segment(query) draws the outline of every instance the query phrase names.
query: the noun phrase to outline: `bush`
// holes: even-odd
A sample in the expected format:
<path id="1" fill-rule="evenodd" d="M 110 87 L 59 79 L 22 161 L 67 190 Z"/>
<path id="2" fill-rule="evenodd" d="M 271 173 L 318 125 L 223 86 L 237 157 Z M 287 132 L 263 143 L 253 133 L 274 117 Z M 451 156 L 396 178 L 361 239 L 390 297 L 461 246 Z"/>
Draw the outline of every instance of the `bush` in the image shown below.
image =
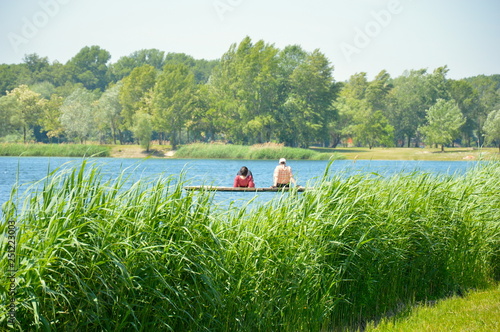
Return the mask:
<path id="1" fill-rule="evenodd" d="M 43 156 L 50 157 L 48 156 L 67 157 L 110 157 L 111 148 L 106 146 L 96 145 L 70 144 L 0 144 L 0 156 Z"/>
<path id="2" fill-rule="evenodd" d="M 183 146 L 176 152 L 175 157 L 180 158 L 217 159 L 258 159 L 260 160 L 282 158 L 281 157 L 291 160 L 316 160 L 345 159 L 337 153 L 332 154 L 326 153 L 319 153 L 313 150 L 287 147 L 277 144 L 267 144 L 250 146 L 215 144 L 196 143 Z"/>

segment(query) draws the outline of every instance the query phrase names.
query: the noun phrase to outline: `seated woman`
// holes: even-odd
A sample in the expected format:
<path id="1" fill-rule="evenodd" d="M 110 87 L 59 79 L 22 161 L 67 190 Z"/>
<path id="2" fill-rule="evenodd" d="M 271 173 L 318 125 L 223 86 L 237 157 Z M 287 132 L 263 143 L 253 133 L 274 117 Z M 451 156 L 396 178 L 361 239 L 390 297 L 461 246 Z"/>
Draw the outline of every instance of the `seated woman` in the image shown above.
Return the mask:
<path id="1" fill-rule="evenodd" d="M 245 187 L 254 188 L 255 186 L 252 174 L 248 169 L 247 167 L 243 166 L 238 173 L 234 179 L 234 182 L 233 187 Z"/>

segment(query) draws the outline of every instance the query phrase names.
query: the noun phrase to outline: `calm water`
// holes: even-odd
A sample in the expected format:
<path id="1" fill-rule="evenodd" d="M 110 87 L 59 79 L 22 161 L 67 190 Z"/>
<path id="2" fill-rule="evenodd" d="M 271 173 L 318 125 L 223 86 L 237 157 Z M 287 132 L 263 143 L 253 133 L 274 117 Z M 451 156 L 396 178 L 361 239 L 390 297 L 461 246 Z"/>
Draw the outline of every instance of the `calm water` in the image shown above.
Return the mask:
<path id="1" fill-rule="evenodd" d="M 101 172 L 105 178 L 112 178 L 123 172 L 130 176 L 131 182 L 140 179 L 154 179 L 161 176 L 177 176 L 184 172 L 184 179 L 187 185 L 195 185 L 208 184 L 222 186 L 231 186 L 235 175 L 241 166 L 246 166 L 253 172 L 257 187 L 268 187 L 272 185 L 272 175 L 274 168 L 277 164 L 277 160 L 268 161 L 246 160 L 197 160 L 175 159 L 136 159 L 101 158 L 89 160 L 89 163 L 95 163 L 101 167 Z M 49 172 L 58 168 L 63 169 L 77 167 L 82 163 L 82 158 L 34 157 L 0 157 L 0 205 L 8 200 L 12 187 L 17 183 L 21 185 L 20 192 L 24 191 L 31 185 L 47 176 Z M 362 173 L 375 173 L 383 175 L 389 175 L 394 173 L 418 171 L 439 174 L 448 174 L 463 173 L 469 168 L 474 166 L 476 162 L 470 161 L 437 162 L 433 161 L 359 161 L 335 161 L 332 166 L 330 172 L 335 173 L 340 172 L 347 175 Z M 304 186 L 313 185 L 315 180 L 322 176 L 328 163 L 327 161 L 289 161 L 298 184 Z M 255 195 L 266 198 L 276 194 L 264 193 L 259 194 L 239 193 L 217 193 L 217 200 L 248 199 Z"/>

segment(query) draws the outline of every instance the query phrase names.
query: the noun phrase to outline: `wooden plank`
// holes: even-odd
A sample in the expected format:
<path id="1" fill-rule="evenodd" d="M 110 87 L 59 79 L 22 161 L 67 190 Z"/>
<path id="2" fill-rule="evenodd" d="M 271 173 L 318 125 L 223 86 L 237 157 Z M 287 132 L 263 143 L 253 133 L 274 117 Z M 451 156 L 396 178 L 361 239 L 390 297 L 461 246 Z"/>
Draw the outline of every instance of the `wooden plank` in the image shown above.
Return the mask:
<path id="1" fill-rule="evenodd" d="M 239 187 L 233 187 L 211 186 L 185 186 L 183 190 L 194 191 L 210 191 L 233 192 L 278 192 L 294 190 L 301 192 L 305 191 L 307 189 L 304 187 L 291 187 L 287 188 L 287 187 L 282 188 L 266 187 L 253 188 Z"/>

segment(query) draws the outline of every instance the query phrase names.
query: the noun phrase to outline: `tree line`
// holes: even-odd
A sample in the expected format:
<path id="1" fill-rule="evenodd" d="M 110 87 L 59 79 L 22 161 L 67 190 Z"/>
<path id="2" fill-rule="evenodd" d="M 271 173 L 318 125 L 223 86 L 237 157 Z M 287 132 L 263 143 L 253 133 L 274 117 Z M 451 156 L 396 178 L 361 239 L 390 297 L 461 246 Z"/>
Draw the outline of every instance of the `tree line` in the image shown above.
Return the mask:
<path id="1" fill-rule="evenodd" d="M 152 139 L 162 143 L 169 141 L 175 150 L 179 143 L 221 141 L 243 144 L 274 142 L 296 147 L 316 145 L 335 147 L 341 144 L 353 144 L 357 146 L 400 146 L 441 145 L 482 146 L 486 144 L 500 144 L 500 75 L 479 76 L 455 80 L 447 78 L 448 69 L 445 65 L 430 72 L 426 69 L 409 70 L 394 79 L 384 69 L 371 82 L 365 73 L 356 73 L 344 82 L 334 80 L 334 68 L 327 57 L 318 50 L 310 52 L 295 44 L 280 49 L 261 40 L 254 42 L 248 36 L 239 43 L 234 43 L 220 59 L 208 61 L 180 53 L 166 53 L 156 49 L 140 50 L 111 63 L 109 52 L 97 46 L 85 47 L 65 64 L 34 54 L 26 55 L 21 64 L 0 64 L 0 141 L 68 142 L 89 140 L 117 144 L 138 142 L 148 149 Z"/>

